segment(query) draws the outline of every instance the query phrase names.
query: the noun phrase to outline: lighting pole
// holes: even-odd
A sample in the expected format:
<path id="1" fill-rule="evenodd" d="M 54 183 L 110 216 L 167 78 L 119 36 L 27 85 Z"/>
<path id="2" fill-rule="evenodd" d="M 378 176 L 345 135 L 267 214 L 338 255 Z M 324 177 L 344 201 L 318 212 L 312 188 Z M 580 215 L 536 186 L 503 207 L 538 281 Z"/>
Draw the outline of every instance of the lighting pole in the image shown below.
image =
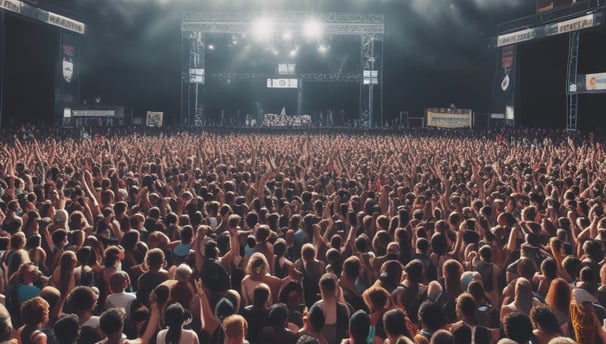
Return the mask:
<path id="1" fill-rule="evenodd" d="M 374 73 L 374 65 L 376 58 L 375 60 L 374 53 L 374 38 L 371 38 L 370 43 L 370 56 L 369 58 L 371 75 L 369 85 L 369 118 L 370 126 L 372 129 L 374 121 L 373 96 L 374 80 L 372 77 L 372 73 Z"/>

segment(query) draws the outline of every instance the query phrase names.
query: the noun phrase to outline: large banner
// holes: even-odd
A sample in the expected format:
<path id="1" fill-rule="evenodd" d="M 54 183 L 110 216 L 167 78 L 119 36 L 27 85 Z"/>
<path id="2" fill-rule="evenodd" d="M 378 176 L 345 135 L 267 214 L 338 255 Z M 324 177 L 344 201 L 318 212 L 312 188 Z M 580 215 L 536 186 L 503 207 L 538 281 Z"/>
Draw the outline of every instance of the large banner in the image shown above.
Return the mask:
<path id="1" fill-rule="evenodd" d="M 428 127 L 451 128 L 464 128 L 472 126 L 473 111 L 469 109 L 440 108 L 428 108 L 426 111 L 426 122 Z"/>
<path id="2" fill-rule="evenodd" d="M 599 12 L 594 13 L 584 14 L 578 17 L 555 23 L 546 24 L 541 26 L 519 30 L 514 32 L 506 33 L 497 36 L 496 43 L 497 47 L 501 47 L 541 38 L 592 28 L 601 25 L 603 20 L 603 14 Z"/>
<path id="3" fill-rule="evenodd" d="M 183 65 L 184 69 L 184 79 L 193 84 L 205 84 L 205 49 L 204 32 L 185 32 L 183 37 L 184 43 L 189 53 L 183 57 L 187 59 Z"/>
<path id="4" fill-rule="evenodd" d="M 493 113 L 502 114 L 507 120 L 513 120 L 515 116 L 514 106 L 516 82 L 516 46 L 507 46 L 501 48 L 497 57 L 497 64 L 493 92 Z"/>
<path id="5" fill-rule="evenodd" d="M 588 94 L 591 93 L 606 93 L 606 73 L 591 73 L 593 74 L 579 75 L 578 74 L 576 88 L 569 88 L 570 93 Z"/>
<path id="6" fill-rule="evenodd" d="M 54 111 L 55 119 L 59 120 L 63 118 L 66 108 L 71 108 L 80 104 L 80 84 L 79 75 L 80 53 L 80 36 L 72 31 L 60 30 L 60 36 L 59 53 L 57 59 L 57 66 L 55 74 L 55 98 Z"/>
<path id="7" fill-rule="evenodd" d="M 153 127 L 162 127 L 163 125 L 163 112 L 161 112 L 147 111 L 146 124 L 146 126 Z"/>
<path id="8" fill-rule="evenodd" d="M 80 34 L 84 34 L 86 30 L 86 26 L 83 22 L 49 11 L 39 8 L 19 0 L 0 0 L 0 8 L 9 11 L 25 16 L 31 19 L 37 20 L 51 25 Z M 37 0 L 32 2 L 37 3 Z"/>

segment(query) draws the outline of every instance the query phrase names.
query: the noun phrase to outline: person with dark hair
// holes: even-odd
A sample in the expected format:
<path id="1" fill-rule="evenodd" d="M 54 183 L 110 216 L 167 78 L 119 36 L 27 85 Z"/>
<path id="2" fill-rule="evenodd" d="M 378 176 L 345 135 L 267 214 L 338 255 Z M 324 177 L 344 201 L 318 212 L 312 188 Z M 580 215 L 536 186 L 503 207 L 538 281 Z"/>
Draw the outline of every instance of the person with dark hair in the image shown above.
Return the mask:
<path id="1" fill-rule="evenodd" d="M 319 340 L 317 338 L 307 335 L 303 335 L 299 337 L 296 343 L 297 344 L 321 344 Z"/>
<path id="2" fill-rule="evenodd" d="M 504 332 L 506 337 L 515 341 L 518 343 L 537 343 L 536 338 L 533 333 L 533 329 L 531 321 L 529 316 L 525 314 L 518 312 L 514 312 L 506 316 L 503 322 L 503 326 Z"/>
<path id="3" fill-rule="evenodd" d="M 75 344 L 78 334 L 79 320 L 77 316 L 73 314 L 68 314 L 59 318 L 55 323 L 53 327 L 53 331 L 57 340 L 58 344 Z"/>
<path id="4" fill-rule="evenodd" d="M 168 272 L 163 268 L 166 263 L 166 260 L 164 252 L 158 248 L 148 250 L 145 257 L 145 265 L 148 270 L 139 277 L 138 284 L 139 288 L 137 291 L 137 300 L 148 306 L 149 302 L 148 297 L 151 291 L 157 286 L 168 279 Z"/>
<path id="5" fill-rule="evenodd" d="M 167 327 L 167 329 L 162 330 L 158 333 L 156 341 L 157 344 L 198 344 L 199 342 L 197 334 L 193 330 L 184 329 L 183 326 L 186 320 L 186 313 L 183 307 L 178 303 L 174 303 L 166 308 L 164 315 L 164 322 Z"/>
<path id="6" fill-rule="evenodd" d="M 430 344 L 456 344 L 455 338 L 453 334 L 446 330 L 442 329 L 437 331 L 432 335 L 431 339 Z"/>
<path id="7" fill-rule="evenodd" d="M 362 310 L 357 310 L 351 317 L 349 321 L 349 338 L 343 340 L 340 344 L 367 344 L 370 331 L 370 316 L 366 312 Z"/>
<path id="8" fill-rule="evenodd" d="M 274 255 L 275 253 L 273 267 L 274 271 L 273 275 L 281 279 L 288 276 L 288 271 L 294 263 L 287 258 L 285 256 L 287 250 L 287 246 L 286 241 L 282 238 L 278 238 L 273 245 Z"/>
<path id="9" fill-rule="evenodd" d="M 361 294 L 364 289 L 360 284 L 361 260 L 356 256 L 350 256 L 343 262 L 343 270 L 339 279 L 339 285 L 343 292 L 343 298 L 349 305 L 355 309 L 362 309 L 367 310 Z"/>
<path id="10" fill-rule="evenodd" d="M 295 262 L 295 267 L 302 275 L 302 280 L 304 292 L 305 304 L 309 308 L 314 302 L 318 301 L 318 295 L 321 293 L 318 287 L 318 283 L 325 269 L 325 263 L 316 257 L 316 248 L 310 243 L 305 243 L 301 249 L 301 258 Z"/>
<path id="11" fill-rule="evenodd" d="M 419 332 L 414 336 L 414 341 L 419 344 L 428 344 L 430 341 L 433 334 L 447 325 L 447 322 L 441 306 L 438 302 L 426 301 L 420 305 L 418 313 L 419 325 Z"/>
<path id="12" fill-rule="evenodd" d="M 572 290 L 570 284 L 561 278 L 556 278 L 551 283 L 546 296 L 546 303 L 552 310 L 555 314 L 561 329 L 565 335 L 570 335 L 570 330 L 569 332 L 571 322 L 570 315 L 570 304 L 572 300 Z"/>
<path id="13" fill-rule="evenodd" d="M 297 341 L 297 334 L 287 328 L 288 316 L 288 310 L 285 304 L 280 303 L 270 306 L 269 315 L 271 325 L 262 329 L 258 342 L 258 343 L 263 344 L 281 343 L 288 344 L 295 344 Z"/>
<path id="14" fill-rule="evenodd" d="M 60 257 L 59 264 L 51 276 L 49 280 L 49 284 L 58 288 L 62 295 L 67 295 L 75 286 L 75 280 L 74 273 L 77 262 L 76 254 L 71 251 L 64 251 Z"/>
<path id="15" fill-rule="evenodd" d="M 495 301 L 499 299 L 499 295 L 497 281 L 497 276 L 501 275 L 501 270 L 499 266 L 493 263 L 493 251 L 490 245 L 483 245 L 479 250 L 479 259 L 474 260 L 474 269 L 480 273 L 485 292 L 489 295 L 492 303 L 496 303 Z"/>
<path id="16" fill-rule="evenodd" d="M 460 344 L 472 342 L 472 337 L 475 344 L 488 344 L 492 342 L 492 335 L 489 329 L 479 324 L 476 313 L 477 307 L 475 300 L 471 294 L 467 293 L 464 293 L 458 296 L 456 306 L 457 318 L 462 320 L 452 324 L 451 331 L 455 338 L 455 343 Z"/>
<path id="17" fill-rule="evenodd" d="M 313 304 L 318 306 L 323 310 L 325 318 L 325 323 L 322 329 L 322 332 L 327 339 L 329 343 L 338 342 L 346 337 L 347 325 L 347 320 L 349 317 L 349 311 L 346 305 L 340 302 L 337 297 L 338 289 L 336 278 L 333 274 L 326 273 L 320 278 L 319 285 L 321 299 Z"/>
<path id="18" fill-rule="evenodd" d="M 328 344 L 328 342 L 324 335 L 321 332 L 325 322 L 325 318 L 324 314 L 322 310 L 319 306 L 312 306 L 309 310 L 305 312 L 303 319 L 304 324 L 303 328 L 299 330 L 298 335 L 301 337 L 306 336 L 311 337 L 317 340 L 319 344 Z"/>
<path id="19" fill-rule="evenodd" d="M 463 291 L 461 280 L 461 276 L 463 272 L 463 267 L 461 263 L 454 259 L 449 259 L 444 262 L 442 269 L 443 275 L 443 285 L 444 287 L 443 292 L 438 300 L 441 306 L 447 322 L 451 323 L 456 321 L 456 299 Z"/>
<path id="20" fill-rule="evenodd" d="M 103 268 L 97 263 L 96 255 L 91 246 L 84 246 L 77 250 L 76 255 L 79 264 L 74 271 L 74 276 L 76 285 L 92 286 L 95 285 L 95 278 L 96 272 L 94 269 L 100 270 Z"/>
<path id="21" fill-rule="evenodd" d="M 38 266 L 41 271 L 48 274 L 48 268 L 46 265 L 47 252 L 41 247 L 42 241 L 42 237 L 38 234 L 30 236 L 27 240 L 26 247 L 28 251 L 29 259 L 30 257 L 31 262 Z"/>
<path id="22" fill-rule="evenodd" d="M 126 339 L 123 333 L 125 322 L 125 314 L 121 309 L 115 308 L 110 308 L 102 313 L 99 320 L 99 330 L 107 337 L 96 344 L 144 344 L 149 343 L 156 333 L 158 325 L 160 321 L 160 311 L 156 303 L 152 302 L 150 307 L 151 309 L 151 313 L 145 332 L 138 338 L 132 340 Z M 80 336 L 82 336 L 82 331 L 80 331 Z"/>
<path id="23" fill-rule="evenodd" d="M 254 288 L 253 295 L 252 304 L 245 307 L 242 311 L 242 315 L 246 320 L 249 325 L 246 337 L 249 340 L 254 343 L 258 338 L 262 328 L 271 324 L 269 316 L 269 307 L 271 303 L 271 292 L 269 288 L 266 284 L 262 283 Z"/>
<path id="24" fill-rule="evenodd" d="M 555 314 L 548 306 L 540 306 L 532 309 L 530 315 L 534 328 L 533 333 L 537 339 L 538 344 L 547 344 L 550 340 L 563 334 Z"/>
<path id="25" fill-rule="evenodd" d="M 103 256 L 103 269 L 101 274 L 103 283 L 100 286 L 101 299 L 103 302 L 105 298 L 110 292 L 110 278 L 115 272 L 120 270 L 121 262 L 125 256 L 124 249 L 119 246 L 110 246 L 105 249 Z"/>
<path id="26" fill-rule="evenodd" d="M 16 340 L 13 336 L 14 334 L 14 330 L 13 325 L 11 320 L 11 316 L 6 307 L 2 304 L 0 304 L 0 344 L 15 344 Z"/>
<path id="27" fill-rule="evenodd" d="M 482 326 L 489 328 L 500 328 L 499 319 L 499 311 L 492 304 L 488 298 L 484 290 L 482 280 L 475 280 L 470 282 L 468 286 L 468 292 L 471 294 L 475 301 L 477 306 L 476 313 L 478 319 L 478 323 Z"/>
<path id="28" fill-rule="evenodd" d="M 537 272 L 533 278 L 532 282 L 536 287 L 537 292 L 541 297 L 545 298 L 549 288 L 552 281 L 558 277 L 558 269 L 556 261 L 553 258 L 549 257 L 542 261 L 540 268 L 540 272 Z"/>
<path id="29" fill-rule="evenodd" d="M 70 310 L 79 317 L 80 324 L 80 328 L 85 327 L 89 327 L 93 329 L 97 329 L 99 325 L 99 316 L 93 315 L 93 311 L 96 306 L 99 295 L 93 288 L 84 286 L 78 286 L 70 292 L 67 298 L 66 303 Z"/>
<path id="30" fill-rule="evenodd" d="M 133 293 L 126 292 L 126 288 L 130 285 L 130 280 L 129 276 L 126 272 L 122 271 L 117 271 L 110 277 L 109 292 L 112 293 L 108 295 L 105 300 L 105 309 L 112 308 L 121 308 L 125 310 L 127 319 L 130 319 L 130 307 L 132 303 L 136 298 L 135 294 Z"/>
<path id="31" fill-rule="evenodd" d="M 303 303 L 303 289 L 300 283 L 292 281 L 285 284 L 280 291 L 278 302 L 286 304 L 288 308 L 289 312 L 288 320 L 289 322 L 289 328 L 298 330 L 303 327 L 303 319 L 302 319 L 305 307 Z"/>
<path id="32" fill-rule="evenodd" d="M 406 314 L 402 310 L 395 308 L 397 309 L 391 309 L 384 313 L 382 321 L 385 332 L 387 337 L 385 340 L 385 344 L 395 344 L 400 336 L 405 336 L 410 339 L 414 338 L 413 337 L 413 333 L 411 328 L 411 324 L 407 321 Z"/>
<path id="33" fill-rule="evenodd" d="M 49 305 L 45 300 L 40 297 L 35 297 L 24 302 L 21 307 L 21 318 L 23 321 L 24 325 L 18 329 L 16 335 L 19 343 L 43 344 L 47 344 L 47 335 L 42 330 L 42 329 L 49 319 Z"/>

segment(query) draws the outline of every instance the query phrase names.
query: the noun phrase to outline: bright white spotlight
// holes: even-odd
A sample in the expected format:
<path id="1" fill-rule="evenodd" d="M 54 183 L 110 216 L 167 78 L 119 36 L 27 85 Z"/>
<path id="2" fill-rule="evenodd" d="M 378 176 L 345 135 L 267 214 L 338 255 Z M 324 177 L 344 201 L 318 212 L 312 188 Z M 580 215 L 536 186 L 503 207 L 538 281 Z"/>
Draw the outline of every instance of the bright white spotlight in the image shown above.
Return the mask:
<path id="1" fill-rule="evenodd" d="M 291 40 L 293 36 L 291 31 L 285 31 L 282 35 L 282 39 L 285 41 L 289 41 Z"/>
<path id="2" fill-rule="evenodd" d="M 210 44 L 206 47 L 210 50 L 215 50 L 215 46 L 212 44 Z"/>
<path id="3" fill-rule="evenodd" d="M 318 48 L 318 52 L 322 54 L 326 54 L 328 51 L 329 47 L 327 45 L 323 44 L 321 44 Z"/>
<path id="4" fill-rule="evenodd" d="M 323 29 L 321 23 L 314 19 L 310 19 L 304 23 L 303 32 L 304 32 L 304 36 L 309 39 L 315 39 L 319 38 L 322 34 Z"/>
<path id="5" fill-rule="evenodd" d="M 261 18 L 253 23 L 253 34 L 256 40 L 264 41 L 268 40 L 272 37 L 273 33 L 273 21 L 268 18 Z"/>
<path id="6" fill-rule="evenodd" d="M 293 57 L 297 56 L 298 52 L 298 49 L 294 49 L 290 51 L 289 55 L 292 57 Z"/>

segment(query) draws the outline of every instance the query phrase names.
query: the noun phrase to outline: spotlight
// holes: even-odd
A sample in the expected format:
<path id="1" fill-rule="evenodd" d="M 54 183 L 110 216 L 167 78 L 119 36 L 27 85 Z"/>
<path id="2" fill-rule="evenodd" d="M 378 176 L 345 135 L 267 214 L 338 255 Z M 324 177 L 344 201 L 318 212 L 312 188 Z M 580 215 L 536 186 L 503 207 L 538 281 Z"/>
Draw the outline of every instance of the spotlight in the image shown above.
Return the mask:
<path id="1" fill-rule="evenodd" d="M 309 39 L 316 39 L 320 37 L 323 29 L 321 23 L 314 19 L 310 19 L 304 23 L 303 32 L 304 32 L 304 36 Z"/>
<path id="2" fill-rule="evenodd" d="M 298 48 L 294 48 L 296 49 L 291 50 L 289 54 L 292 57 L 296 57 L 298 53 Z"/>
<path id="3" fill-rule="evenodd" d="M 253 34 L 256 39 L 261 41 L 265 41 L 270 39 L 273 33 L 273 22 L 268 18 L 261 18 L 254 22 L 253 27 Z"/>
<path id="4" fill-rule="evenodd" d="M 322 54 L 324 54 L 328 52 L 329 47 L 327 45 L 323 44 L 321 44 L 318 48 L 318 52 Z"/>
<path id="5" fill-rule="evenodd" d="M 206 47 L 210 50 L 215 50 L 215 46 L 212 44 L 210 44 Z"/>

